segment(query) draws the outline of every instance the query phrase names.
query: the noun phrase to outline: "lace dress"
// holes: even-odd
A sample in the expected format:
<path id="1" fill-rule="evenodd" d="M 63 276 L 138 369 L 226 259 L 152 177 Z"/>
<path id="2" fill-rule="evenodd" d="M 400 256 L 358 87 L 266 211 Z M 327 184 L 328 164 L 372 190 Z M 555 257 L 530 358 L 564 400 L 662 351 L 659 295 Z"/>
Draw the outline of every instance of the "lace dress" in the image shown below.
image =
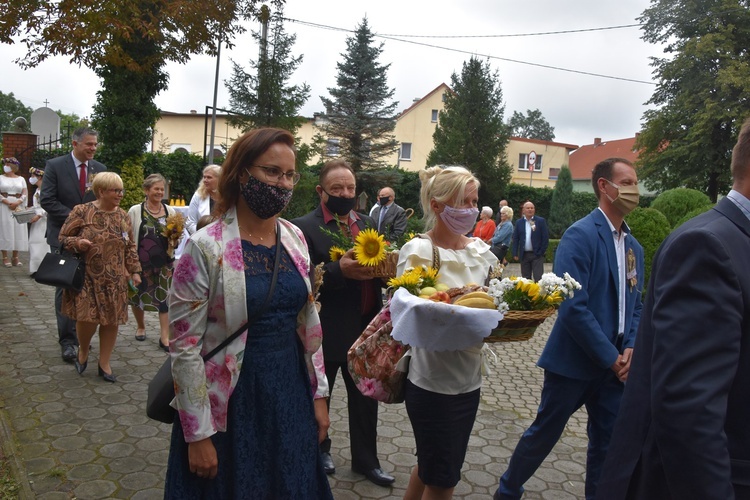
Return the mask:
<path id="1" fill-rule="evenodd" d="M 174 423 L 165 491 L 165 499 L 261 499 L 265 500 L 300 499 L 333 499 L 329 484 L 319 459 L 316 421 L 314 415 L 312 392 L 300 342 L 296 332 L 296 317 L 306 302 L 307 294 L 305 284 L 283 248 L 277 285 L 266 312 L 251 326 L 239 381 L 229 401 L 227 432 L 218 432 L 211 437 L 219 457 L 218 476 L 212 480 L 199 478 L 188 470 L 187 448 L 179 419 Z M 262 304 L 267 294 L 272 274 L 275 250 L 243 241 L 248 315 L 252 316 Z"/>

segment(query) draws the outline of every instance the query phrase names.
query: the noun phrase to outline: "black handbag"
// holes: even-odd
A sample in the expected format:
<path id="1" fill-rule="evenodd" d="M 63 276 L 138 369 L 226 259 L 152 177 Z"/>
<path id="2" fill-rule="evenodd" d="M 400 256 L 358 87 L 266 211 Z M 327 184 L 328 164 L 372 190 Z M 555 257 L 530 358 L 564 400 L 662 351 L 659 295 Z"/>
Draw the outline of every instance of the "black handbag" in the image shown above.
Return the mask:
<path id="1" fill-rule="evenodd" d="M 175 397 L 174 382 L 171 369 L 171 357 L 168 357 L 148 385 L 148 391 L 146 407 L 147 417 L 165 423 L 173 424 L 176 411 L 170 404 Z M 273 294 L 277 281 L 281 252 L 280 229 L 277 224 L 276 249 L 274 267 L 270 288 L 263 304 L 256 314 L 235 332 L 203 357 L 204 362 L 210 359 L 218 352 L 223 349 L 236 338 L 250 327 L 265 311 Z"/>
<path id="2" fill-rule="evenodd" d="M 61 253 L 57 251 L 53 253 L 51 252 L 45 255 L 34 276 L 35 281 L 41 284 L 53 286 L 78 292 L 82 289 L 84 281 L 85 271 L 85 264 L 84 259 L 74 254 L 64 251 Z"/>

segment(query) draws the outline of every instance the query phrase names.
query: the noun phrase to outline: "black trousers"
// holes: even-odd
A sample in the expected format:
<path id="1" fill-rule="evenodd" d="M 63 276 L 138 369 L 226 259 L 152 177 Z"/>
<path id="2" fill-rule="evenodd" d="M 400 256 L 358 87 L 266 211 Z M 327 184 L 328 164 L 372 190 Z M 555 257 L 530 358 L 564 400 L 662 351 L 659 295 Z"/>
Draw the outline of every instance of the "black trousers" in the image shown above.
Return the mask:
<path id="1" fill-rule="evenodd" d="M 75 327 L 76 321 L 66 316 L 61 313 L 63 289 L 61 288 L 55 288 L 55 310 L 57 323 L 59 342 L 61 347 L 72 346 L 78 346 L 78 341 Z M 50 252 L 53 253 L 60 250 L 60 246 L 54 246 L 50 245 Z"/>
<path id="2" fill-rule="evenodd" d="M 544 255 L 538 256 L 532 251 L 525 251 L 520 261 L 522 278 L 531 279 L 533 274 L 533 281 L 539 281 L 544 271 Z"/>
<path id="3" fill-rule="evenodd" d="M 348 413 L 351 455 L 352 459 L 351 468 L 358 472 L 365 472 L 375 468 L 381 468 L 377 455 L 377 422 L 378 404 L 376 400 L 362 395 L 356 386 L 348 371 L 346 363 L 325 362 L 325 371 L 329 386 L 329 390 L 332 394 L 337 374 L 340 370 L 346 387 L 348 402 Z M 331 446 L 331 439 L 327 436 L 320 446 L 321 452 L 330 452 Z M 330 411 L 330 397 L 327 404 Z"/>

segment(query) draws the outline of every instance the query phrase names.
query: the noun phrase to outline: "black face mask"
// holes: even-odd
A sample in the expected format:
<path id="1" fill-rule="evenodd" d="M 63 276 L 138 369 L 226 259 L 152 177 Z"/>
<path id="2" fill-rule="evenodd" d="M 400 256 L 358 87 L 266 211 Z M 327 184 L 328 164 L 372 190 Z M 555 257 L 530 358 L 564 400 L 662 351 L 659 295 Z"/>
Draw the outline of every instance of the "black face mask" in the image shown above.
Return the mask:
<path id="1" fill-rule="evenodd" d="M 350 211 L 354 209 L 356 202 L 356 197 L 352 198 L 347 198 L 335 196 L 332 195 L 323 190 L 328 196 L 328 200 L 325 204 L 329 211 L 337 215 L 342 216 L 348 215 Z"/>
<path id="2" fill-rule="evenodd" d="M 384 206 L 388 204 L 390 200 L 390 197 L 381 197 L 380 196 L 379 201 L 380 206 Z"/>

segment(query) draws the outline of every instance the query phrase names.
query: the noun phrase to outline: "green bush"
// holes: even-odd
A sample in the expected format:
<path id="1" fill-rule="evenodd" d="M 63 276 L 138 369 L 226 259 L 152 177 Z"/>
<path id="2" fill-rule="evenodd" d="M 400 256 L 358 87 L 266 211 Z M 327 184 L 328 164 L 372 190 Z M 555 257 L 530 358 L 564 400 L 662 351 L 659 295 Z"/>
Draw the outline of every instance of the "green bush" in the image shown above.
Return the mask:
<path id="1" fill-rule="evenodd" d="M 553 263 L 554 261 L 555 254 L 560 242 L 560 239 L 550 239 L 549 242 L 548 247 L 545 253 L 545 261 L 549 263 Z"/>
<path id="2" fill-rule="evenodd" d="M 549 218 L 549 226 L 550 236 L 554 238 L 560 238 L 564 232 L 574 221 L 572 217 L 572 200 L 573 190 L 571 173 L 566 164 L 561 170 L 554 188 L 551 203 Z"/>
<path id="3" fill-rule="evenodd" d="M 661 244 L 666 237 L 671 231 L 671 227 L 665 215 L 661 212 L 653 208 L 642 208 L 638 207 L 624 219 L 630 228 L 632 234 L 644 248 L 644 263 L 645 267 L 644 284 L 644 294 L 647 285 L 651 270 L 651 265 L 654 255 Z"/>
<path id="4" fill-rule="evenodd" d="M 167 154 L 159 152 L 145 153 L 143 163 L 143 174 L 147 176 L 154 173 L 158 173 L 164 176 L 169 184 L 169 194 L 171 199 L 181 195 L 189 203 L 202 178 L 202 171 L 206 164 L 202 156 L 181 151 Z"/>
<path id="5" fill-rule="evenodd" d="M 712 204 L 708 204 L 710 205 L 705 205 L 691 211 L 675 223 L 673 230 L 676 229 L 684 223 L 693 218 L 701 214 L 706 212 L 715 206 Z"/>
<path id="6" fill-rule="evenodd" d="M 573 222 L 581 219 L 587 215 L 598 206 L 598 201 L 594 193 L 582 192 L 575 192 L 574 190 L 571 202 L 571 218 Z"/>
<path id="7" fill-rule="evenodd" d="M 697 190 L 685 188 L 677 188 L 668 190 L 660 194 L 651 204 L 651 208 L 656 209 L 666 216 L 671 229 L 676 227 L 677 222 L 681 219 L 688 213 L 707 205 L 711 205 L 711 201 L 707 195 Z"/>
<path id="8" fill-rule="evenodd" d="M 127 211 L 134 205 L 139 204 L 144 200 L 143 186 L 144 175 L 142 165 L 143 158 L 132 158 L 125 160 L 122 164 L 120 174 L 119 174 L 122 179 L 125 192 L 123 197 L 120 203 L 120 207 Z"/>

